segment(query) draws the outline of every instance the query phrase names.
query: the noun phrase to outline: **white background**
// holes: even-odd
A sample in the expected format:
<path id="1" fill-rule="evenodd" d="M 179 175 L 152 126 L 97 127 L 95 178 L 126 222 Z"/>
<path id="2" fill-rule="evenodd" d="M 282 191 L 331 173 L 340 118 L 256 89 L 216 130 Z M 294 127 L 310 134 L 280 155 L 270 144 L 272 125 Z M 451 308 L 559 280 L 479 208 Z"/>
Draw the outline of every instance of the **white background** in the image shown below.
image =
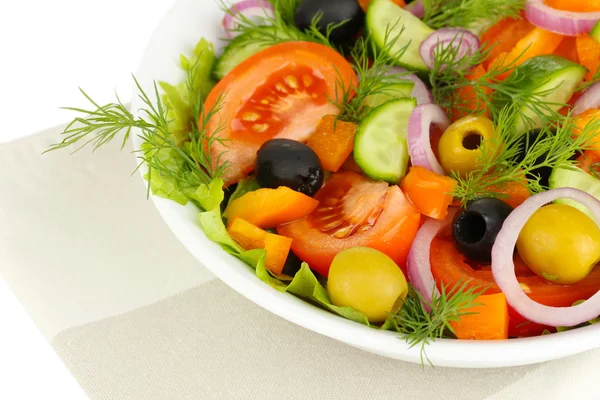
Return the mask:
<path id="1" fill-rule="evenodd" d="M 58 108 L 64 106 L 84 106 L 85 102 L 77 90 L 79 85 L 101 102 L 113 101 L 115 89 L 126 102 L 131 92 L 131 73 L 136 70 L 147 41 L 164 13 L 168 10 L 175 0 L 2 0 L 0 5 L 0 115 L 2 122 L 0 130 L 0 143 L 16 139 L 68 121 L 70 114 Z M 85 399 L 84 395 L 0 276 L 0 399 L 12 400 L 29 399 Z"/>

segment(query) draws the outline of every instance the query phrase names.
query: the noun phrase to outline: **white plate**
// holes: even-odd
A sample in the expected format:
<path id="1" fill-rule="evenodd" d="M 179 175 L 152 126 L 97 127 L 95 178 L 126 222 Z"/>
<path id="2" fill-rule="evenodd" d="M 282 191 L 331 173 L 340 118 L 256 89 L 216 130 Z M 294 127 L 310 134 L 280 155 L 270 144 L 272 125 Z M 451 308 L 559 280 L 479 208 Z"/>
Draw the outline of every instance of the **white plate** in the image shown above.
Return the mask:
<path id="1" fill-rule="evenodd" d="M 231 288 L 262 307 L 298 325 L 361 349 L 388 357 L 415 363 L 421 363 L 419 348 L 410 348 L 396 333 L 376 330 L 342 318 L 311 305 L 289 294 L 279 292 L 257 279 L 252 269 L 235 258 L 227 254 L 206 238 L 198 223 L 198 210 L 194 205 L 180 206 L 174 202 L 152 196 L 154 203 L 165 221 L 177 237 L 200 262 Z M 600 346 L 600 324 L 563 333 L 532 338 L 503 341 L 478 341 L 438 340 L 427 347 L 427 355 L 435 366 L 475 368 L 513 366 L 540 362 L 567 356 Z M 184 78 L 183 72 L 178 68 L 179 53 L 189 54 L 201 37 L 211 40 L 218 48 L 223 32 L 220 24 L 223 17 L 216 0 L 179 0 L 164 18 L 152 37 L 136 75 L 147 93 L 152 93 L 152 80 L 160 80 L 176 83 Z M 138 98 L 133 100 L 134 111 L 142 106 Z M 140 141 L 135 137 L 135 147 L 139 147 Z"/>

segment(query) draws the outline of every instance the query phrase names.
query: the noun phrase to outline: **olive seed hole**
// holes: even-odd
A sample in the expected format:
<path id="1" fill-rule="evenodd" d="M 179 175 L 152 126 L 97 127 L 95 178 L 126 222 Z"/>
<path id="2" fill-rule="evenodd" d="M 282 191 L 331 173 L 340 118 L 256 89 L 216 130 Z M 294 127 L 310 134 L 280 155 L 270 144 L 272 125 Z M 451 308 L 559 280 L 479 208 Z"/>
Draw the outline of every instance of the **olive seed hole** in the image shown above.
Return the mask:
<path id="1" fill-rule="evenodd" d="M 460 234 L 462 241 L 472 244 L 476 243 L 482 240 L 485 235 L 486 231 L 486 223 L 482 215 L 478 213 L 472 212 L 466 212 L 462 217 L 460 221 Z"/>
<path id="2" fill-rule="evenodd" d="M 479 148 L 481 144 L 482 140 L 482 136 L 479 133 L 475 132 L 468 132 L 466 136 L 463 139 L 462 144 L 465 149 L 471 150 L 475 150 Z"/>

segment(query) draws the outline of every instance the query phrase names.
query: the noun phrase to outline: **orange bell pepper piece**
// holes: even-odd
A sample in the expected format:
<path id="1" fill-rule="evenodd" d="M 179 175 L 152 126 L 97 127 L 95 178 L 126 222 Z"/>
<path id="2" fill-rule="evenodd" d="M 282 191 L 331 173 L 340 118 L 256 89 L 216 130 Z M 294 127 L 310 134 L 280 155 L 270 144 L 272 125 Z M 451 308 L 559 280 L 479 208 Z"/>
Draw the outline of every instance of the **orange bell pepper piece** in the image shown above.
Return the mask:
<path id="1" fill-rule="evenodd" d="M 511 51 L 521 39 L 534 29 L 534 26 L 524 19 L 520 20 L 508 19 L 504 19 L 499 22 L 490 28 L 487 32 L 483 34 L 481 41 L 483 45 L 491 47 L 488 57 L 484 63 L 484 67 L 488 70 L 490 63 L 503 53 L 507 53 Z"/>
<path id="2" fill-rule="evenodd" d="M 577 55 L 576 37 L 565 37 L 561 42 L 557 49 L 555 50 L 554 55 L 560 56 L 576 63 L 579 63 L 578 54 Z"/>
<path id="3" fill-rule="evenodd" d="M 575 126 L 573 131 L 573 135 L 578 136 L 589 124 L 595 124 L 598 128 L 597 134 L 591 144 L 592 148 L 587 150 L 593 153 L 596 157 L 600 157 L 600 109 L 590 109 L 574 117 Z"/>
<path id="4" fill-rule="evenodd" d="M 465 311 L 474 313 L 462 316 L 459 321 L 452 321 L 450 324 L 457 338 L 467 340 L 497 340 L 508 339 L 508 332 L 509 322 L 508 307 L 504 293 L 496 293 L 498 294 L 482 295 L 477 298 L 474 302 L 481 304 Z"/>
<path id="5" fill-rule="evenodd" d="M 582 65 L 586 67 L 589 71 L 586 78 L 588 82 L 594 75 L 600 66 L 600 44 L 588 34 L 584 34 L 576 37 L 576 46 L 579 62 Z"/>
<path id="6" fill-rule="evenodd" d="M 401 183 L 401 188 L 405 194 L 411 201 L 420 213 L 434 219 L 442 220 L 447 216 L 449 207 L 453 201 L 452 193 L 456 185 L 456 181 L 448 176 L 442 176 L 430 171 L 425 168 L 417 166 L 413 166 L 405 177 Z"/>
<path id="7" fill-rule="evenodd" d="M 321 121 L 314 132 L 308 140 L 307 145 L 315 151 L 320 161 L 323 168 L 336 173 L 353 151 L 355 134 L 359 125 L 349 122 L 336 120 L 334 116 L 326 116 Z"/>
<path id="8" fill-rule="evenodd" d="M 228 226 L 227 231 L 232 238 L 246 250 L 259 249 L 266 249 L 265 266 L 274 273 L 278 275 L 281 274 L 291 247 L 292 239 L 265 231 L 254 225 L 240 218 L 235 217 Z"/>
<path id="9" fill-rule="evenodd" d="M 511 69 L 499 75 L 497 79 L 503 80 L 511 73 L 513 68 L 536 56 L 547 54 L 553 54 L 559 46 L 564 36 L 536 27 L 524 37 L 518 41 L 514 48 L 504 56 L 501 54 L 491 63 L 497 67 L 503 66 Z"/>
<path id="10" fill-rule="evenodd" d="M 285 187 L 280 187 L 276 189 L 268 189 L 266 188 L 247 193 L 239 198 L 232 201 L 227 208 L 226 212 L 229 221 L 233 220 L 237 217 L 245 220 L 252 224 L 262 228 L 271 228 L 303 218 L 308 215 L 318 206 L 319 202 L 313 198 Z"/>
<path id="11" fill-rule="evenodd" d="M 546 5 L 556 9 L 567 11 L 578 12 L 593 12 L 600 11 L 600 0 L 545 0 Z"/>
<path id="12" fill-rule="evenodd" d="M 489 117 L 491 112 L 487 108 L 483 110 L 484 104 L 478 101 L 475 91 L 472 86 L 468 86 L 457 89 L 456 95 L 459 100 L 459 107 L 456 107 L 451 110 L 452 120 L 454 121 L 474 113 L 481 114 L 481 110 L 483 112 L 482 116 Z M 486 74 L 485 68 L 480 64 L 471 69 L 465 76 L 466 79 L 473 81 L 477 80 Z M 492 91 L 488 88 L 484 88 L 485 94 L 490 95 Z"/>
<path id="13" fill-rule="evenodd" d="M 487 188 L 493 192 L 503 194 L 501 200 L 505 202 L 511 206 L 511 207 L 515 208 L 521 204 L 530 197 L 531 197 L 531 193 L 527 187 L 524 182 L 515 181 L 515 182 L 506 183 L 500 187 L 493 187 Z"/>

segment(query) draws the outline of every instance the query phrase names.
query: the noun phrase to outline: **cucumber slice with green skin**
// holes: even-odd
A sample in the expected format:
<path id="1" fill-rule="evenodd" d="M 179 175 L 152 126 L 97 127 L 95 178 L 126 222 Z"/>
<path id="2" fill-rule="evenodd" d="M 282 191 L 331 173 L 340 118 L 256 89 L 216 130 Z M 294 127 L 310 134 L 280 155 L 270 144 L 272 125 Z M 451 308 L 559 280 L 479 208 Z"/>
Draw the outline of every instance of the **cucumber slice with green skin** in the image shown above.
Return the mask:
<path id="1" fill-rule="evenodd" d="M 375 108 L 381 105 L 390 100 L 411 98 L 412 92 L 414 88 L 414 82 L 408 81 L 403 81 L 389 86 L 381 90 L 381 92 L 373 95 L 368 96 L 363 100 L 362 105 L 371 108 Z"/>
<path id="2" fill-rule="evenodd" d="M 583 80 L 587 72 L 586 68 L 562 57 L 551 55 L 542 55 L 529 59 L 515 69 L 504 82 L 503 86 L 524 92 L 538 93 L 537 99 L 549 103 L 548 108 L 557 111 L 571 98 L 577 88 Z M 521 115 L 516 124 L 517 133 L 522 134 L 531 130 L 541 127 L 541 119 L 535 112 L 531 104 L 524 104 L 521 109 Z M 498 91 L 493 96 L 494 105 L 500 109 L 514 100 Z"/>
<path id="3" fill-rule="evenodd" d="M 220 58 L 218 59 L 213 72 L 214 77 L 219 80 L 224 78 L 229 72 L 239 64 L 251 56 L 270 46 L 265 40 L 265 37 L 269 38 L 270 43 L 274 37 L 281 42 L 290 41 L 302 41 L 306 36 L 295 27 L 283 28 L 278 28 L 271 26 L 262 26 L 238 36 L 229 42 Z"/>
<path id="4" fill-rule="evenodd" d="M 268 47 L 268 45 L 262 42 L 256 42 L 251 40 L 253 33 L 249 32 L 241 35 L 232 40 L 225 48 L 223 53 L 219 59 L 218 59 L 213 71 L 214 77 L 219 80 L 223 79 L 229 72 L 246 59 L 255 54 Z"/>
<path id="5" fill-rule="evenodd" d="M 600 201 L 600 181 L 584 171 L 578 168 L 573 167 L 572 169 L 556 167 L 558 168 L 554 168 L 549 179 L 549 188 L 552 189 L 568 187 L 579 189 L 593 196 Z M 576 201 L 569 199 L 560 199 L 553 202 L 556 203 L 569 205 L 578 209 L 586 214 L 600 225 L 600 221 L 596 221 L 594 215 L 585 207 Z"/>
<path id="6" fill-rule="evenodd" d="M 405 176 L 409 158 L 407 139 L 408 120 L 413 110 L 417 104 L 415 99 L 399 99 L 389 101 L 371 111 L 365 119 L 361 122 L 355 138 L 354 157 L 357 164 L 371 178 L 396 184 Z"/>
<path id="7" fill-rule="evenodd" d="M 397 38 L 393 46 L 387 46 L 391 56 L 398 54 L 402 54 L 401 57 L 395 59 L 395 64 L 417 71 L 429 71 L 421 57 L 419 50 L 421 43 L 434 31 L 428 26 L 408 11 L 395 4 L 390 0 L 372 0 L 369 6 L 366 15 L 366 29 L 368 33 L 372 38 L 377 50 L 382 51 L 386 46 L 386 39 L 390 41 Z M 403 55 L 401 51 L 408 46 Z"/>
<path id="8" fill-rule="evenodd" d="M 596 40 L 596 42 L 600 43 L 600 20 L 594 27 L 590 33 L 590 36 Z"/>

